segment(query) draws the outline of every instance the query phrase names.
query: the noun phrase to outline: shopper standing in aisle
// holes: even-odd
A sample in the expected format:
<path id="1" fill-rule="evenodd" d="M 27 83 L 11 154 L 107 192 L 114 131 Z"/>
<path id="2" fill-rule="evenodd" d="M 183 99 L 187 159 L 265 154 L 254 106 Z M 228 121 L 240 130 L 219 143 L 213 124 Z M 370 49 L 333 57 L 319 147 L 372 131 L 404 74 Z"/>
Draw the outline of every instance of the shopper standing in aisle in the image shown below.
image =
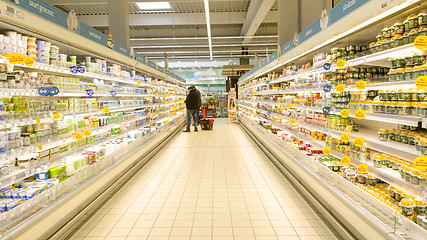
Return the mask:
<path id="1" fill-rule="evenodd" d="M 194 127 L 194 131 L 197 132 L 198 130 L 197 126 L 198 124 L 198 116 L 199 102 L 199 96 L 197 92 L 196 91 L 195 87 L 189 87 L 188 89 L 188 93 L 187 97 L 185 101 L 187 110 L 187 127 L 185 131 L 183 132 L 190 132 L 191 122 L 191 117 L 193 117 Z"/>
<path id="2" fill-rule="evenodd" d="M 197 112 L 198 122 L 200 122 L 200 110 L 202 105 L 201 94 L 199 90 L 195 88 L 197 87 L 193 86 L 192 85 L 193 90 L 194 88 L 198 95 L 198 110 Z"/>

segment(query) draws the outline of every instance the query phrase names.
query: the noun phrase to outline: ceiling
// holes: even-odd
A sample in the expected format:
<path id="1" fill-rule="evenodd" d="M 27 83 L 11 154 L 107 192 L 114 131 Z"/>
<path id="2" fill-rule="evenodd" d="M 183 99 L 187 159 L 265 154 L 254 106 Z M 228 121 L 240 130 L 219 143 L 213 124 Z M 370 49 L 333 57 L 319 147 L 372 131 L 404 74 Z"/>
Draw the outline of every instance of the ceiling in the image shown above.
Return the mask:
<path id="1" fill-rule="evenodd" d="M 240 64 L 240 57 L 250 58 L 250 63 L 255 64 L 255 52 L 261 60 L 268 53 L 273 53 L 277 48 L 277 0 L 209 0 L 209 7 L 212 37 L 212 48 L 213 60 L 210 59 L 204 0 L 169 0 L 170 9 L 140 10 L 133 0 L 115 0 L 118 1 L 129 1 L 130 46 L 138 53 L 149 58 L 164 67 L 164 52 L 169 55 L 169 69 L 182 76 L 188 81 L 224 81 L 225 77 L 221 75 L 221 65 Z M 45 0 L 49 3 L 66 12 L 74 9 L 77 13 L 80 20 L 97 29 L 107 34 L 109 33 L 108 20 L 108 0 Z M 159 2 L 168 0 L 142 0 L 138 2 Z"/>

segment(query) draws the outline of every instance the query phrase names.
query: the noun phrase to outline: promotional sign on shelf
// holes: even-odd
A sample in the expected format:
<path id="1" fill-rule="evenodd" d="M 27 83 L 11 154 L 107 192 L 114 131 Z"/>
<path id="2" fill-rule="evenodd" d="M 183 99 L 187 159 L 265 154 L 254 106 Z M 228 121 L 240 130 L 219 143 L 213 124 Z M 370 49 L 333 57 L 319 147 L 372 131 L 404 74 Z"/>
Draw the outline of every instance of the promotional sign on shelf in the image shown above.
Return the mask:
<path id="1" fill-rule="evenodd" d="M 323 88 L 324 91 L 326 92 L 330 92 L 332 90 L 332 86 L 330 85 L 325 85 Z"/>
<path id="2" fill-rule="evenodd" d="M 344 68 L 346 64 L 346 60 L 342 59 L 341 59 L 337 61 L 336 66 L 341 69 L 342 68 Z"/>
<path id="3" fill-rule="evenodd" d="M 340 113 L 340 116 L 344 118 L 348 118 L 350 114 L 350 109 L 342 109 Z"/>
<path id="4" fill-rule="evenodd" d="M 340 141 L 347 142 L 350 140 L 350 133 L 345 133 L 343 134 L 342 134 L 340 138 L 342 140 Z"/>
<path id="5" fill-rule="evenodd" d="M 414 166 L 417 167 L 427 167 L 427 156 L 420 156 L 416 158 L 414 162 Z"/>
<path id="6" fill-rule="evenodd" d="M 295 124 L 296 123 L 296 119 L 291 119 L 290 122 L 291 124 Z"/>
<path id="7" fill-rule="evenodd" d="M 355 146 L 360 147 L 364 145 L 365 138 L 363 137 L 359 137 L 355 139 L 354 142 Z"/>
<path id="8" fill-rule="evenodd" d="M 326 63 L 323 65 L 323 69 L 326 71 L 329 71 L 331 68 L 331 63 Z"/>
<path id="9" fill-rule="evenodd" d="M 286 108 L 291 108 L 292 104 L 291 103 L 287 103 L 286 106 Z"/>
<path id="10" fill-rule="evenodd" d="M 355 87 L 359 90 L 364 90 L 366 88 L 367 82 L 368 81 L 360 80 L 356 82 Z"/>
<path id="11" fill-rule="evenodd" d="M 91 89 L 86 89 L 85 91 L 87 96 L 93 96 L 95 92 Z"/>
<path id="12" fill-rule="evenodd" d="M 354 116 L 358 119 L 364 119 L 366 114 L 366 110 L 356 110 L 354 115 L 356 115 Z"/>
<path id="13" fill-rule="evenodd" d="M 72 67 L 69 67 L 71 73 L 74 74 L 81 73 L 85 73 L 85 68 L 80 66 L 79 67 L 75 66 L 70 66 Z"/>
<path id="14" fill-rule="evenodd" d="M 416 48 L 420 50 L 424 50 L 427 46 L 427 36 L 419 36 L 414 40 L 414 44 Z"/>
<path id="15" fill-rule="evenodd" d="M 350 156 L 345 156 L 341 158 L 341 164 L 345 165 L 349 165 L 350 161 Z"/>
<path id="16" fill-rule="evenodd" d="M 365 174 L 366 173 L 368 169 L 368 165 L 366 164 L 360 164 L 359 166 L 358 164 L 357 171 L 357 172 L 361 174 Z"/>
<path id="17" fill-rule="evenodd" d="M 338 84 L 336 87 L 336 92 L 339 92 L 340 93 L 344 91 L 345 89 L 345 84 Z"/>
<path id="18" fill-rule="evenodd" d="M 324 155 L 330 155 L 331 152 L 331 148 L 327 147 L 328 148 L 325 148 L 322 150 Z"/>
<path id="19" fill-rule="evenodd" d="M 427 76 L 420 76 L 416 79 L 415 83 L 418 89 L 426 89 L 427 87 Z"/>
<path id="20" fill-rule="evenodd" d="M 29 67 L 33 66 L 35 62 L 35 59 L 33 57 L 27 56 L 28 57 L 24 57 L 24 64 Z"/>
<path id="21" fill-rule="evenodd" d="M 115 97 L 117 93 L 115 92 L 117 91 L 110 91 L 110 95 L 114 97 L 114 95 Z"/>

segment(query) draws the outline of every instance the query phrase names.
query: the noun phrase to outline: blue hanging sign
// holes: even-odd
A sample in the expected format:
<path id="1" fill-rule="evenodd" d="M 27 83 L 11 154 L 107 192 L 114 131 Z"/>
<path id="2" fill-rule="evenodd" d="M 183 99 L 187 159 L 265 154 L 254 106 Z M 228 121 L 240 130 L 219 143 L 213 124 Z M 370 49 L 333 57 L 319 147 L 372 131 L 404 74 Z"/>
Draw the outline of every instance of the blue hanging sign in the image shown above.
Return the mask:
<path id="1" fill-rule="evenodd" d="M 94 91 L 92 89 L 89 89 L 85 90 L 86 94 L 91 97 L 92 96 L 94 95 Z"/>
<path id="2" fill-rule="evenodd" d="M 330 92 L 332 90 L 332 86 L 328 84 L 329 85 L 325 85 L 323 88 L 324 91 L 326 92 Z"/>
<path id="3" fill-rule="evenodd" d="M 331 110 L 331 107 L 329 107 L 325 106 L 324 108 L 323 106 L 322 112 L 325 114 L 329 114 Z"/>
<path id="4" fill-rule="evenodd" d="M 323 69 L 327 71 L 329 71 L 331 68 L 331 63 L 326 63 L 323 65 Z"/>

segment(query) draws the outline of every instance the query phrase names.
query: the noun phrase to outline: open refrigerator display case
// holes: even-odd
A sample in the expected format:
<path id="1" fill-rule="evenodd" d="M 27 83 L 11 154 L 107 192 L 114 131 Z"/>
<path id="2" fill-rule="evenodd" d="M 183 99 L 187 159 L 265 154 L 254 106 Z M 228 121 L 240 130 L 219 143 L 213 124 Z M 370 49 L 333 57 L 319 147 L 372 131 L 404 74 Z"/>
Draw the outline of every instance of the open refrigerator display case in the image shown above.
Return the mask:
<path id="1" fill-rule="evenodd" d="M 239 80 L 239 93 L 238 106 L 240 123 L 268 153 L 273 155 L 277 165 L 297 180 L 320 207 L 325 215 L 331 216 L 340 234 L 346 238 L 365 239 L 425 239 L 427 235 L 427 166 L 426 162 L 427 148 L 426 112 L 427 108 L 426 82 L 427 78 L 427 1 L 343 1 L 298 35 L 300 41 L 292 41 L 282 47 L 279 53 L 262 62 Z M 314 37 L 303 38 L 317 31 Z"/>
<path id="2" fill-rule="evenodd" d="M 130 56 L 130 50 L 115 42 L 113 49 L 90 38 L 107 39 L 103 34 L 81 23 L 77 31 L 62 26 L 61 22 L 66 22 L 67 15 L 42 1 L 8 1 L 1 0 L 0 5 L 0 121 L 0 237 L 16 239 L 47 239 L 93 201 L 112 185 L 120 183 L 119 179 L 138 166 L 144 164 L 155 151 L 163 146 L 182 127 L 185 95 L 186 91 L 182 79 L 139 56 Z"/>

